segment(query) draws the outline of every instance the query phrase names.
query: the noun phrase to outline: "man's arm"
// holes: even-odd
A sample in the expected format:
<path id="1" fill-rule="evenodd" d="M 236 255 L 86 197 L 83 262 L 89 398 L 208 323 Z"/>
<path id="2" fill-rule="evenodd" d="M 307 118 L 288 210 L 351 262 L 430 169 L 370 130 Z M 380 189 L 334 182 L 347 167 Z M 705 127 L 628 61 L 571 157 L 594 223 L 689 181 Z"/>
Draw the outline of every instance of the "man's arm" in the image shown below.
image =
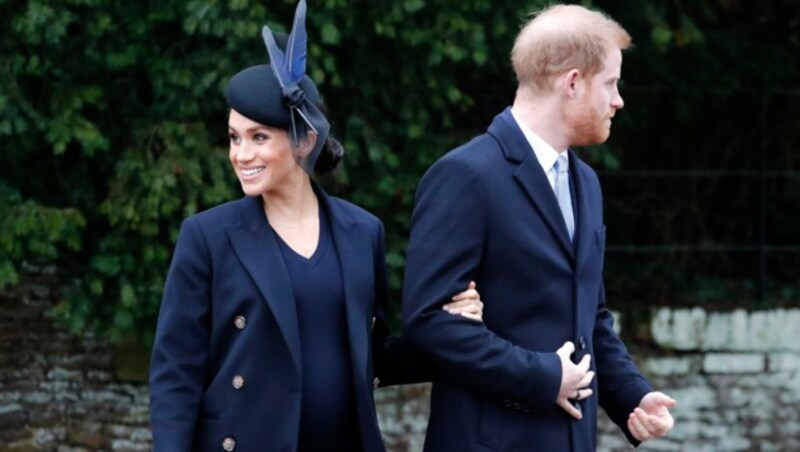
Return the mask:
<path id="1" fill-rule="evenodd" d="M 477 277 L 488 232 L 487 197 L 477 169 L 453 158 L 446 158 L 433 166 L 420 183 L 413 215 L 406 267 L 403 308 L 404 334 L 449 376 L 489 396 L 514 399 L 534 407 L 550 408 L 555 404 L 561 385 L 561 361 L 555 353 L 536 353 L 520 347 L 493 333 L 484 324 L 447 313 L 441 307 L 456 293 Z"/>
<path id="2" fill-rule="evenodd" d="M 604 287 L 601 285 L 598 301 L 598 307 L 594 331 L 594 349 L 597 371 L 599 402 L 614 423 L 619 426 L 632 444 L 638 445 L 639 441 L 632 435 L 628 424 L 629 416 L 640 403 L 645 395 L 653 391 L 652 386 L 639 371 L 632 359 L 625 345 L 613 329 L 613 318 L 610 312 L 606 307 Z"/>
<path id="3" fill-rule="evenodd" d="M 379 223 L 378 238 L 374 246 L 375 295 L 373 330 L 373 352 L 376 382 L 382 386 L 428 382 L 435 377 L 437 368 L 414 346 L 404 337 L 392 336 L 386 320 L 388 306 L 383 225 Z M 446 305 L 448 314 L 460 316 L 482 322 L 482 304 L 479 299 L 479 295 L 473 283 L 466 290 L 452 297 Z"/>

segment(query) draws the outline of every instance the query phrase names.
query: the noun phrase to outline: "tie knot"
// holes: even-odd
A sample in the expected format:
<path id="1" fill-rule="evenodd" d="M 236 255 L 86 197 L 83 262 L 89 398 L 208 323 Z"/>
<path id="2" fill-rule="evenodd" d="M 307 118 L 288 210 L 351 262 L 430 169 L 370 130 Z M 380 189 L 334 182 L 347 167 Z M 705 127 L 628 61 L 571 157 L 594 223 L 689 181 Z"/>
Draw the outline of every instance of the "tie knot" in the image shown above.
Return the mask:
<path id="1" fill-rule="evenodd" d="M 560 173 L 564 173 L 568 171 L 568 161 L 566 155 L 562 154 L 557 159 L 554 165 L 556 172 Z"/>

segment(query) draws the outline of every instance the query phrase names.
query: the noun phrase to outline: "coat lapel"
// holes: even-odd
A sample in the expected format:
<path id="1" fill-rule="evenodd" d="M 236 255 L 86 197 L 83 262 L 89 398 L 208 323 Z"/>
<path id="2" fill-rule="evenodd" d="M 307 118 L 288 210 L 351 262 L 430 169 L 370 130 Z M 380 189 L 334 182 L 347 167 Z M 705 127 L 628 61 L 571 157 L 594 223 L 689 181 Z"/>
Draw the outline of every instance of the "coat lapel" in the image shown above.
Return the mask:
<path id="1" fill-rule="evenodd" d="M 369 347 L 366 348 L 367 353 L 359 353 L 365 344 L 369 344 L 368 314 L 367 310 L 373 299 L 374 273 L 373 259 L 374 255 L 369 232 L 364 225 L 342 210 L 333 205 L 325 193 L 315 185 L 318 197 L 329 216 L 334 241 L 342 273 L 348 332 L 353 368 L 356 379 L 363 379 L 367 374 L 366 370 Z"/>
<path id="2" fill-rule="evenodd" d="M 514 173 L 514 177 L 541 215 L 563 250 L 570 258 L 574 257 L 573 248 L 568 235 L 565 222 L 552 188 L 544 172 L 528 142 L 511 114 L 510 110 L 508 109 L 496 117 L 490 126 L 488 131 L 499 143 L 507 159 L 520 164 Z"/>
<path id="3" fill-rule="evenodd" d="M 366 224 L 350 214 L 348 209 L 341 208 L 340 203 L 327 196 L 319 186 L 313 184 L 318 198 L 329 218 L 334 242 L 342 273 L 349 344 L 358 410 L 362 428 L 374 423 L 375 429 L 365 428 L 361 435 L 365 450 L 384 450 L 375 419 L 374 400 L 368 390 L 373 382 L 366 382 L 368 373 L 369 357 L 372 351 L 370 321 L 376 291 L 375 282 L 375 251 L 373 247 L 372 236 Z"/>
<path id="4" fill-rule="evenodd" d="M 587 191 L 590 184 L 587 173 L 582 167 L 583 163 L 579 161 L 573 150 L 569 150 L 570 156 L 570 161 L 575 163 L 570 165 L 570 176 L 574 182 L 575 189 L 576 203 L 578 211 L 575 236 L 576 244 L 576 253 L 577 257 L 576 272 L 579 273 L 581 269 L 588 261 L 588 257 L 592 240 L 592 228 L 588 226 L 590 217 L 589 193 Z"/>
<path id="5" fill-rule="evenodd" d="M 226 232 L 235 253 L 251 277 L 274 316 L 293 359 L 299 374 L 301 367 L 301 349 L 297 314 L 292 285 L 275 238 L 269 228 L 261 199 L 261 197 L 246 197 L 241 201 L 240 224 L 228 228 Z"/>

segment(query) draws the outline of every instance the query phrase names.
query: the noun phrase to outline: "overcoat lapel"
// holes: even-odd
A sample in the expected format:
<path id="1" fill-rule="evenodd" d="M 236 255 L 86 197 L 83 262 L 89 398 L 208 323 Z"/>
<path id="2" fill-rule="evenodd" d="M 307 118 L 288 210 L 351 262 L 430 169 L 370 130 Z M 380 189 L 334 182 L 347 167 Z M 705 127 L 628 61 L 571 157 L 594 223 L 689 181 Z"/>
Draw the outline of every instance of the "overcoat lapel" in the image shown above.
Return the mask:
<path id="1" fill-rule="evenodd" d="M 374 423 L 374 429 L 367 428 L 361 431 L 364 450 L 383 450 L 382 440 L 379 435 L 374 412 L 374 400 L 367 390 L 372 383 L 366 381 L 367 371 L 371 349 L 369 318 L 375 293 L 374 254 L 370 232 L 365 224 L 354 217 L 327 196 L 318 185 L 314 184 L 315 191 L 330 220 L 332 234 L 341 269 L 344 292 L 349 344 L 358 411 L 363 427 Z"/>
<path id="2" fill-rule="evenodd" d="M 581 269 L 588 261 L 589 251 L 592 244 L 592 230 L 588 226 L 590 223 L 590 210 L 588 189 L 590 185 L 587 172 L 581 168 L 582 162 L 579 162 L 577 157 L 573 151 L 569 149 L 570 157 L 570 162 L 575 163 L 570 165 L 570 178 L 574 181 L 576 202 L 578 212 L 575 235 L 576 245 L 576 274 L 580 274 Z"/>
<path id="3" fill-rule="evenodd" d="M 225 229 L 233 249 L 242 264 L 250 275 L 273 314 L 290 352 L 299 375 L 302 361 L 298 321 L 293 288 L 277 242 L 268 225 L 260 195 L 243 199 L 241 203 L 240 224 Z"/>
<path id="4" fill-rule="evenodd" d="M 368 353 L 358 353 L 364 344 L 369 344 L 367 310 L 369 304 L 373 299 L 371 289 L 374 285 L 373 252 L 369 232 L 364 225 L 345 212 L 332 206 L 326 194 L 315 183 L 315 190 L 330 218 L 332 233 L 342 273 L 349 340 L 354 374 L 356 379 L 363 379 L 366 373 Z"/>
<path id="5" fill-rule="evenodd" d="M 499 143 L 507 159 L 520 164 L 514 173 L 514 177 L 541 215 L 563 250 L 570 258 L 574 258 L 573 248 L 569 238 L 564 219 L 547 177 L 535 156 L 528 142 L 511 114 L 510 110 L 506 109 L 503 113 L 497 116 L 489 127 L 488 131 Z"/>

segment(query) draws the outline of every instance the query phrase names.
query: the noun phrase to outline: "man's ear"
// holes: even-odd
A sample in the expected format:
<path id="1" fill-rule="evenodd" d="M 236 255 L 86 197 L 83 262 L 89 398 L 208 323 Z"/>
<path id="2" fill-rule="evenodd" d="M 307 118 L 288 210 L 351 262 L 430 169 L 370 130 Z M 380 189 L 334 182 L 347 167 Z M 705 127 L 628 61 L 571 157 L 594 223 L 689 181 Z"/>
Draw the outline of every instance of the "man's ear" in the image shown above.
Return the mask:
<path id="1" fill-rule="evenodd" d="M 577 69 L 571 69 L 564 75 L 561 81 L 561 90 L 568 98 L 573 99 L 576 97 L 578 90 L 578 86 L 581 81 L 582 76 L 581 72 Z"/>

